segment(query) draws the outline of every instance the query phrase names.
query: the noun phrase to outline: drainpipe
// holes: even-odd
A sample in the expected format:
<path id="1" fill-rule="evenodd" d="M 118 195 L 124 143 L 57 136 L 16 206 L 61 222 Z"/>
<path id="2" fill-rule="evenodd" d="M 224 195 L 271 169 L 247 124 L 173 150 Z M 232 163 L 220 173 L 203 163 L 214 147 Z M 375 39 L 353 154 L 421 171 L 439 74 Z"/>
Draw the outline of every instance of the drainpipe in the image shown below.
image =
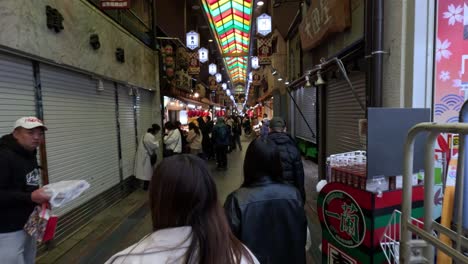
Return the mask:
<path id="1" fill-rule="evenodd" d="M 384 9 L 383 0 L 367 0 L 365 4 L 365 15 L 366 19 L 365 24 L 365 50 L 367 62 L 366 76 L 367 106 L 370 107 L 383 107 L 383 102 L 382 84 L 383 82 L 383 56 L 385 53 L 383 50 L 383 41 Z"/>

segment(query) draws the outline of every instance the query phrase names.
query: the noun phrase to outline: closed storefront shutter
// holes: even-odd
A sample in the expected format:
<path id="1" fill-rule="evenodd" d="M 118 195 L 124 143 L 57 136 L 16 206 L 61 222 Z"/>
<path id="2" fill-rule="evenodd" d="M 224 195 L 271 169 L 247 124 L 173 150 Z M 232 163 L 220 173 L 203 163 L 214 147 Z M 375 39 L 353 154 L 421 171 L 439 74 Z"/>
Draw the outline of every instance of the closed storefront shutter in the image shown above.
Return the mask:
<path id="1" fill-rule="evenodd" d="M 140 139 L 146 132 L 148 128 L 150 128 L 153 123 L 152 114 L 152 104 L 154 93 L 150 91 L 143 89 L 139 89 L 139 94 L 136 99 L 136 106 L 138 130 L 138 138 Z"/>
<path id="2" fill-rule="evenodd" d="M 18 58 L 0 53 L 0 136 L 13 132 L 12 131 L 14 123 L 18 118 L 25 116 L 36 116 L 35 105 L 35 95 L 33 70 L 31 61 Z"/>
<path id="3" fill-rule="evenodd" d="M 123 86 L 119 85 L 118 89 L 119 107 L 119 116 L 120 132 L 122 159 L 122 167 L 123 175 L 124 179 L 132 175 L 133 175 L 134 165 L 134 159 L 136 150 L 135 129 L 134 101 L 134 96 L 129 95 L 128 88 Z"/>
<path id="4" fill-rule="evenodd" d="M 326 150 L 327 157 L 332 154 L 340 153 L 362 149 L 363 147 L 360 141 L 358 128 L 359 126 L 359 119 L 365 118 L 365 111 L 361 109 L 360 105 L 356 100 L 347 82 L 343 79 L 335 80 L 330 81 L 325 89 L 326 93 Z M 362 103 L 365 104 L 365 74 L 360 72 L 349 73 L 349 77 L 358 96 Z"/>
<path id="5" fill-rule="evenodd" d="M 297 109 L 295 109 L 295 136 L 310 142 L 316 143 L 316 137 L 317 133 L 316 124 L 316 87 L 311 87 L 309 88 L 300 88 L 295 91 L 295 99 L 304 116 L 313 132 L 313 135 L 312 133 L 301 115 Z"/>
<path id="6" fill-rule="evenodd" d="M 97 91 L 97 80 L 93 79 L 86 75 L 47 65 L 41 65 L 41 75 L 43 95 L 44 115 L 48 128 L 46 136 L 49 173 L 49 182 L 55 182 L 66 180 L 87 180 L 91 187 L 80 197 L 66 206 L 55 211 L 59 216 L 79 206 L 94 197 L 104 192 L 119 183 L 118 145 L 117 140 L 115 104 L 115 90 L 112 82 L 104 82 L 104 91 Z"/>

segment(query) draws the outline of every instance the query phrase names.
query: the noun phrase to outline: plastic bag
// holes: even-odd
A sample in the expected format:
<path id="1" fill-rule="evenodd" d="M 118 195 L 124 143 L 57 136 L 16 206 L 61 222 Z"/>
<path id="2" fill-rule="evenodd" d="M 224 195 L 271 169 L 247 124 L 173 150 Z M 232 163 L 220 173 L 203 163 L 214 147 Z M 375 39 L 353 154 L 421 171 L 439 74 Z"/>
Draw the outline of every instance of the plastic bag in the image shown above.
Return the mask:
<path id="1" fill-rule="evenodd" d="M 54 183 L 48 184 L 43 187 L 47 193 L 52 197 L 49 202 L 52 207 L 60 207 L 69 202 L 75 199 L 82 194 L 82 192 L 89 188 L 90 186 L 88 182 L 84 180 L 73 180 L 69 181 L 62 181 Z"/>
<path id="2" fill-rule="evenodd" d="M 41 206 L 36 206 L 33 211 L 25 225 L 24 229 L 29 235 L 33 237 L 39 242 L 45 242 L 52 239 L 54 236 L 56 227 L 58 220 L 57 216 L 51 214 L 51 210 L 50 210 L 45 203 Z"/>

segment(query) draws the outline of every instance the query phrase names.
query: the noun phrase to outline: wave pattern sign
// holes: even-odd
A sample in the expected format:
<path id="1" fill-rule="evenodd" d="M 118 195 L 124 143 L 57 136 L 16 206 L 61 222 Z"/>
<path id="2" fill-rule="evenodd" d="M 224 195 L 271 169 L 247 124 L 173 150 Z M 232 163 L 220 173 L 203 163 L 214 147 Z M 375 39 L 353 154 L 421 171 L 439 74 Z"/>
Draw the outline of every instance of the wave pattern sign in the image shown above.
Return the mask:
<path id="1" fill-rule="evenodd" d="M 441 123 L 448 123 L 457 122 L 460 109 L 463 103 L 468 97 L 468 0 L 439 0 L 437 8 L 437 32 L 435 62 L 435 76 L 434 121 Z"/>

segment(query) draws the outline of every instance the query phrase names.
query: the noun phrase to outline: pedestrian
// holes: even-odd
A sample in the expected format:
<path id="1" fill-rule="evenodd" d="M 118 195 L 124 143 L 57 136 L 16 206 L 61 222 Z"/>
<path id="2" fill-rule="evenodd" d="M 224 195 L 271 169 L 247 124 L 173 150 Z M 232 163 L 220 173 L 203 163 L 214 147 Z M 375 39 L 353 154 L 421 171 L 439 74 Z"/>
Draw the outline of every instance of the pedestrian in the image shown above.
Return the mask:
<path id="1" fill-rule="evenodd" d="M 259 263 L 249 250 L 232 234 L 222 208 L 219 203 L 216 186 L 207 166 L 203 160 L 193 155 L 183 154 L 164 159 L 157 167 L 151 181 L 149 192 L 149 202 L 151 214 L 153 232 L 142 239 L 137 243 L 111 257 L 105 264 L 156 263 L 189 264 L 203 263 L 214 264 L 246 264 Z"/>
<path id="2" fill-rule="evenodd" d="M 0 210 L 2 213 L 0 219 L 0 251 L 1 263 L 24 263 L 29 264 L 35 262 L 36 252 L 36 239 L 27 234 L 23 228 L 30 216 L 36 206 L 44 203 L 48 203 L 50 197 L 43 188 L 40 187 L 41 177 L 41 171 L 36 159 L 37 147 L 44 141 L 44 131 L 47 130 L 42 121 L 35 117 L 22 117 L 16 121 L 12 133 L 3 136 L 0 140 Z"/>
<path id="3" fill-rule="evenodd" d="M 182 153 L 182 137 L 179 131 L 175 125 L 171 122 L 167 121 L 164 126 L 166 131 L 166 135 L 164 137 L 164 145 L 165 143 L 164 152 L 164 157 L 168 157 L 173 155 Z"/>
<path id="4" fill-rule="evenodd" d="M 160 126 L 154 123 L 147 131 L 140 140 L 135 158 L 134 173 L 135 177 L 143 182 L 143 191 L 148 189 L 149 182 L 153 173 L 154 168 L 157 161 L 157 154 L 159 147 L 159 140 L 156 136 L 160 130 Z"/>
<path id="5" fill-rule="evenodd" d="M 194 122 L 190 122 L 192 123 L 189 123 L 189 130 L 187 138 L 187 143 L 188 141 L 190 149 L 190 153 L 196 155 L 200 155 L 202 152 L 202 144 L 203 136 L 199 128 L 199 127 L 196 126 Z"/>
<path id="6" fill-rule="evenodd" d="M 250 143 L 247 149 L 243 167 L 244 179 L 243 183 L 239 189 L 230 194 L 227 198 L 224 206 L 227 217 L 234 235 L 247 246 L 261 263 L 276 264 L 290 263 L 305 264 L 305 251 L 307 228 L 307 223 L 301 195 L 295 187 L 282 182 L 282 172 L 279 154 L 274 143 L 266 138 L 260 137 Z"/>
<path id="7" fill-rule="evenodd" d="M 263 116 L 263 120 L 261 122 L 260 135 L 261 137 L 265 137 L 268 136 L 269 130 L 269 122 L 267 114 L 264 114 Z"/>
<path id="8" fill-rule="evenodd" d="M 215 145 L 217 162 L 217 169 L 227 169 L 227 155 L 228 147 L 230 144 L 229 138 L 230 134 L 228 127 L 225 125 L 223 117 L 218 117 L 216 124 L 213 129 L 212 136 L 213 144 Z"/>
<path id="9" fill-rule="evenodd" d="M 235 117 L 234 120 L 232 127 L 232 140 L 231 147 L 234 151 L 236 148 L 236 144 L 241 152 L 242 151 L 242 147 L 240 139 L 242 133 L 241 122 L 240 117 Z"/>
<path id="10" fill-rule="evenodd" d="M 306 197 L 304 186 L 304 171 L 301 154 L 297 146 L 295 141 L 286 131 L 286 125 L 284 121 L 281 117 L 276 116 L 271 119 L 269 123 L 270 128 L 270 132 L 268 136 L 268 139 L 275 143 L 277 147 L 280 154 L 281 162 L 283 173 L 283 179 L 297 188 L 301 194 L 303 200 L 305 203 Z"/>

